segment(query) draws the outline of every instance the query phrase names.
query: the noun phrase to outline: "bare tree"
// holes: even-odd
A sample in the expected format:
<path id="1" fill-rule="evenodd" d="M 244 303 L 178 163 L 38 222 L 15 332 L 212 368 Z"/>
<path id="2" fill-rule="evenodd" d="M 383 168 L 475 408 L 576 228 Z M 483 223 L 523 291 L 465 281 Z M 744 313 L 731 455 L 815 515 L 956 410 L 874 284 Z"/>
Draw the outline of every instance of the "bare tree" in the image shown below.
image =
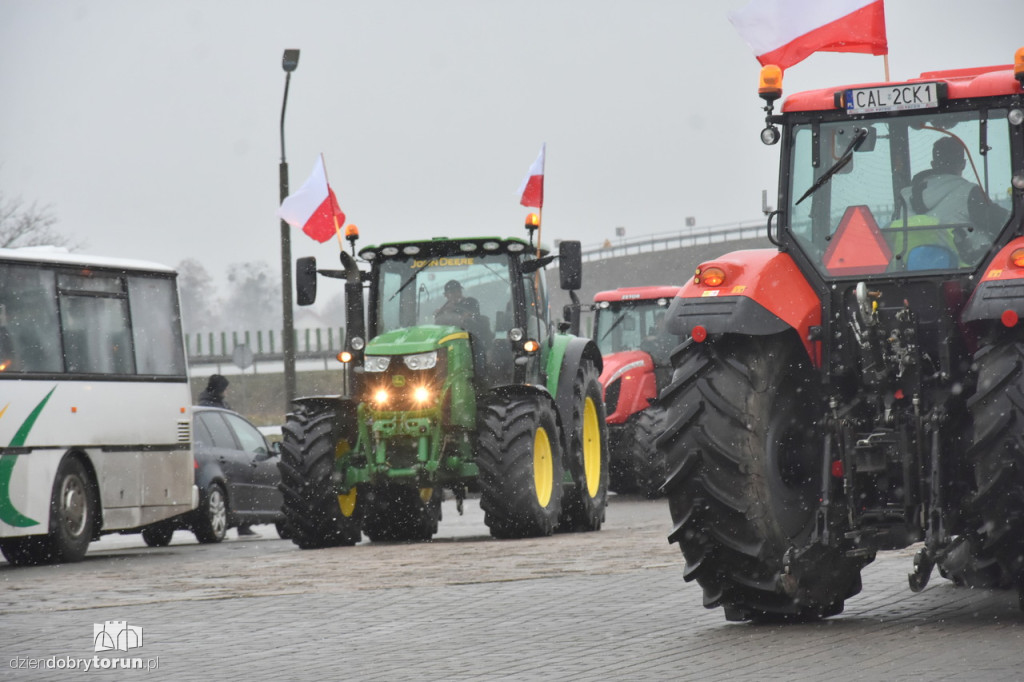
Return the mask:
<path id="1" fill-rule="evenodd" d="M 268 264 L 264 262 L 232 263 L 228 269 L 228 290 L 222 310 L 222 328 L 239 330 L 250 329 L 271 329 L 278 328 L 280 324 L 282 303 L 280 289 L 281 285 Z"/>
<path id="2" fill-rule="evenodd" d="M 213 331 L 221 328 L 219 317 L 220 304 L 212 277 L 201 263 L 194 259 L 185 259 L 177 265 L 179 290 L 180 290 L 183 325 L 186 333 Z"/>
<path id="3" fill-rule="evenodd" d="M 0 192 L 0 248 L 10 248 L 30 246 L 50 245 L 76 248 L 81 245 L 53 228 L 57 221 L 50 206 L 39 207 L 36 203 L 26 206 L 21 198 L 9 199 Z"/>

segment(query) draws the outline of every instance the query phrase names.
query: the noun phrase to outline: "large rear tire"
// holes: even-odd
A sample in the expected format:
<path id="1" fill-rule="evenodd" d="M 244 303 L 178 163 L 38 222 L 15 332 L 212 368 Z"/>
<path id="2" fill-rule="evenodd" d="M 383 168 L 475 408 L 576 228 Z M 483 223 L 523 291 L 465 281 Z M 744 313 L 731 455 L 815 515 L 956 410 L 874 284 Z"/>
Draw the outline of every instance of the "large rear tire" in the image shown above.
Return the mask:
<path id="1" fill-rule="evenodd" d="M 609 450 L 605 408 L 599 373 L 592 362 L 584 362 L 577 371 L 573 384 L 573 409 L 572 422 L 568 427 L 566 441 L 569 447 L 566 462 L 574 484 L 565 493 L 558 530 L 573 531 L 595 531 L 600 529 L 605 517 L 609 484 Z"/>
<path id="2" fill-rule="evenodd" d="M 293 542 L 303 549 L 307 549 L 356 544 L 361 538 L 361 523 L 356 502 L 357 488 L 341 496 L 336 493 L 332 479 L 335 460 L 339 453 L 348 449 L 348 441 L 335 432 L 335 416 L 332 411 L 312 412 L 302 406 L 288 416 L 283 431 L 280 466 L 281 480 L 279 487 L 283 496 L 283 509 Z"/>
<path id="3" fill-rule="evenodd" d="M 970 537 L 973 556 L 962 569 L 947 576 L 959 584 L 984 588 L 1016 588 L 1024 581 L 1024 343 L 1008 341 L 985 346 L 975 356 L 977 371 L 977 391 L 967 404 L 973 420 L 973 442 L 968 451 L 968 458 L 973 465 L 975 491 L 968 508 L 976 530 Z"/>
<path id="4" fill-rule="evenodd" d="M 65 456 L 59 464 L 51 493 L 49 530 L 48 534 L 12 538 L 0 542 L 0 550 L 11 565 L 17 566 L 68 563 L 80 561 L 84 557 L 98 527 L 98 495 L 94 480 L 81 460 L 74 456 Z"/>
<path id="5" fill-rule="evenodd" d="M 703 589 L 705 607 L 723 606 L 728 620 L 808 620 L 841 613 L 846 598 L 860 591 L 859 563 L 835 549 L 823 548 L 813 575 L 782 578 L 783 558 L 788 549 L 804 547 L 811 533 L 820 488 L 822 436 L 815 427 L 814 408 L 821 405 L 815 378 L 801 344 L 788 336 L 760 339 L 726 338 L 702 344 L 686 343 L 674 352 L 674 379 L 659 397 L 666 410 L 666 430 L 658 440 L 669 470 L 665 488 L 674 525 L 669 541 L 679 543 L 686 562 L 685 580 L 697 580 Z"/>
<path id="6" fill-rule="evenodd" d="M 556 526 L 563 496 L 563 462 L 554 407 L 550 400 L 541 396 L 514 396 L 506 401 L 487 402 L 480 412 L 479 446 L 477 460 L 480 472 L 481 507 L 485 513 L 485 522 L 495 538 L 518 538 L 550 535 Z"/>
<path id="7" fill-rule="evenodd" d="M 401 542 L 430 540 L 437 531 L 441 515 L 441 496 L 439 488 L 419 488 L 412 484 L 389 483 L 373 487 L 364 496 L 365 502 L 363 524 L 363 530 L 372 542 L 388 541 Z"/>

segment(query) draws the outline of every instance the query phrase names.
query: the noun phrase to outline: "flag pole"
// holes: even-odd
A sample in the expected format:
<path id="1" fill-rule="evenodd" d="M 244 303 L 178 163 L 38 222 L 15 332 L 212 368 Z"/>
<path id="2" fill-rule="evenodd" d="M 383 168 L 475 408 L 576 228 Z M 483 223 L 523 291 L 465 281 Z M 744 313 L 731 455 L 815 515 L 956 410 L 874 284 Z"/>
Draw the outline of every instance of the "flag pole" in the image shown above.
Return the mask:
<path id="1" fill-rule="evenodd" d="M 334 212 L 332 204 L 332 217 L 336 231 L 336 235 L 339 245 L 340 251 L 344 252 L 344 245 L 343 238 L 337 216 Z M 324 174 L 325 184 L 327 184 L 329 196 L 331 192 L 328 175 L 326 168 L 326 164 L 323 153 L 321 151 L 321 163 L 324 170 Z"/>
<path id="2" fill-rule="evenodd" d="M 890 75 L 888 55 L 887 53 L 883 55 L 884 63 L 884 67 L 885 81 L 890 83 Z"/>
<path id="3" fill-rule="evenodd" d="M 538 206 L 538 211 L 537 241 L 537 249 L 536 254 L 537 258 L 541 258 L 541 236 L 543 221 L 543 211 L 542 206 Z"/>

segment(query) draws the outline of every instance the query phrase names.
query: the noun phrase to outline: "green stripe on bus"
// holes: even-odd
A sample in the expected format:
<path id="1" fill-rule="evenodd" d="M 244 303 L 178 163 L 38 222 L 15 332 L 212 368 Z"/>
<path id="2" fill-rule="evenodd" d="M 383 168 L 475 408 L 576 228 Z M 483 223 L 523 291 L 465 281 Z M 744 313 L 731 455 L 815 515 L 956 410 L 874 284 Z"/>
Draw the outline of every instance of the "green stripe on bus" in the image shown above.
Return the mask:
<path id="1" fill-rule="evenodd" d="M 15 463 L 17 459 L 17 455 L 0 455 L 0 520 L 9 525 L 17 527 L 29 527 L 40 523 L 20 513 L 14 506 L 10 498 L 10 483 Z M 19 447 L 23 446 L 37 419 L 55 390 L 56 385 L 33 410 L 19 428 L 10 443 L 10 447 Z"/>

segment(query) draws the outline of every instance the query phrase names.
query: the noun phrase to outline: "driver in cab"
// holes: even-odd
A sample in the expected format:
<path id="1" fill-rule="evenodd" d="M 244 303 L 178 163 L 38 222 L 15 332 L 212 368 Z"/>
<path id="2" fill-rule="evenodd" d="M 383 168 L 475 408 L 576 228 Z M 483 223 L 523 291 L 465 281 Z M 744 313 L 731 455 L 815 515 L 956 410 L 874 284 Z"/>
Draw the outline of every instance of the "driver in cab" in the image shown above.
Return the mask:
<path id="1" fill-rule="evenodd" d="M 1005 210 L 991 202 L 979 186 L 962 177 L 966 162 L 964 146 L 956 137 L 942 137 L 933 144 L 931 167 L 916 174 L 909 187 L 902 190 L 902 208 L 906 210 L 909 225 L 936 224 L 942 226 L 973 226 L 974 232 L 953 229 L 953 239 L 964 256 L 971 259 L 987 248 L 1009 216 Z"/>

